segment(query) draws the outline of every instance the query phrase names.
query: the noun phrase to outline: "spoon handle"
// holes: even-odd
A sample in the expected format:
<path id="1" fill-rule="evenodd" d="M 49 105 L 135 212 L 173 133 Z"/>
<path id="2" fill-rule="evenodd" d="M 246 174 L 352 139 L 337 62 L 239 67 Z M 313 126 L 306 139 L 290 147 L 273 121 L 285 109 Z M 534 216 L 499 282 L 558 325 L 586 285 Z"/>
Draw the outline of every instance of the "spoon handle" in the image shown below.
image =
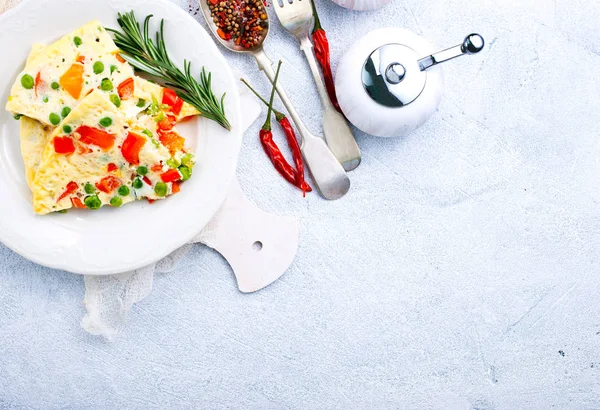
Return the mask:
<path id="1" fill-rule="evenodd" d="M 327 144 L 335 156 L 347 172 L 356 168 L 360 164 L 361 158 L 361 153 L 353 134 L 343 115 L 338 112 L 332 104 L 318 69 L 317 63 L 313 51 L 313 46 L 307 35 L 303 35 L 299 40 L 301 49 L 304 53 L 308 63 L 320 97 L 324 111 L 323 120 L 323 131 Z"/>
<path id="2" fill-rule="evenodd" d="M 279 81 L 276 87 L 279 96 L 285 106 L 301 137 L 301 148 L 305 162 L 313 177 L 313 179 L 319 191 L 323 197 L 330 200 L 339 199 L 347 193 L 350 187 L 350 181 L 344 169 L 327 146 L 323 138 L 313 135 L 303 123 L 284 90 Z M 259 67 L 266 75 L 272 83 L 275 76 L 271 61 L 261 48 L 252 52 L 257 61 Z"/>

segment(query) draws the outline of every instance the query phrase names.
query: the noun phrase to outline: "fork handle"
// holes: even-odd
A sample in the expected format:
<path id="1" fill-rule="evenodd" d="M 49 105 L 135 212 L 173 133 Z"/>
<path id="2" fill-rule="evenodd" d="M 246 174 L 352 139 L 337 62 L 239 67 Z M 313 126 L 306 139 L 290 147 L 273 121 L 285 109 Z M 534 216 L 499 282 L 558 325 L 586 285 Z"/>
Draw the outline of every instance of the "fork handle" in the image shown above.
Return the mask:
<path id="1" fill-rule="evenodd" d="M 323 81 L 321 77 L 313 51 L 313 46 L 307 34 L 299 38 L 300 46 L 306 57 L 324 109 L 323 122 L 323 130 L 328 146 L 347 172 L 356 168 L 360 164 L 361 158 L 361 153 L 353 134 L 344 116 L 336 110 L 331 101 L 327 92 Z"/>
<path id="2" fill-rule="evenodd" d="M 301 137 L 301 148 L 304 159 L 307 166 L 319 191 L 324 198 L 332 200 L 340 198 L 346 194 L 350 187 L 350 181 L 344 169 L 330 150 L 323 139 L 313 135 L 303 123 L 280 83 L 277 83 L 276 90 L 297 128 Z M 256 59 L 259 67 L 273 84 L 275 76 L 271 61 L 261 48 L 252 52 Z"/>

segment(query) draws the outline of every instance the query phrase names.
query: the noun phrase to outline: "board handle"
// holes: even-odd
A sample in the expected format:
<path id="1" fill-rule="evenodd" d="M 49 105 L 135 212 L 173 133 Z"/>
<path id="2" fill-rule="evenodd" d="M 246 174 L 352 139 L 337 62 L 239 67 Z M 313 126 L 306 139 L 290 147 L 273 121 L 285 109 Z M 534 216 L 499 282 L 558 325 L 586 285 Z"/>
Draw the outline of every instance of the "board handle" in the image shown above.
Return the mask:
<path id="1" fill-rule="evenodd" d="M 248 200 L 242 190 L 236 178 L 231 184 L 229 193 L 222 206 L 196 240 L 216 250 L 226 259 L 233 270 L 240 291 L 245 293 L 254 292 L 267 286 L 282 276 L 292 263 L 297 252 L 299 240 L 299 226 L 296 219 L 289 217 L 283 217 L 267 213 Z"/>

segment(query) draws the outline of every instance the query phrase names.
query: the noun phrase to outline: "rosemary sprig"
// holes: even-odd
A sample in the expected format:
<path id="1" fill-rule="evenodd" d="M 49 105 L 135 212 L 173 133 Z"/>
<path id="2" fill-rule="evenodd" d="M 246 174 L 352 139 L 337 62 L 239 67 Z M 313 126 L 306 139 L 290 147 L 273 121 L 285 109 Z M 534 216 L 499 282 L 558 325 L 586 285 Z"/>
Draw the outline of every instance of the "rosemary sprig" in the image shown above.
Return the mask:
<path id="1" fill-rule="evenodd" d="M 202 116 L 215 121 L 230 131 L 231 126 L 226 117 L 224 107 L 224 93 L 220 100 L 215 96 L 211 88 L 211 73 L 206 71 L 203 66 L 198 82 L 191 73 L 191 62 L 184 60 L 183 72 L 173 64 L 166 49 L 164 38 L 164 20 L 161 20 L 160 30 L 156 34 L 156 42 L 151 39 L 149 32 L 149 22 L 153 15 L 148 15 L 145 19 L 142 32 L 133 11 L 123 14 L 119 13 L 117 21 L 123 32 L 108 28 L 114 35 L 115 43 L 122 51 L 121 56 L 134 67 L 164 81 L 166 86 L 174 88 L 179 96 L 198 110 Z"/>

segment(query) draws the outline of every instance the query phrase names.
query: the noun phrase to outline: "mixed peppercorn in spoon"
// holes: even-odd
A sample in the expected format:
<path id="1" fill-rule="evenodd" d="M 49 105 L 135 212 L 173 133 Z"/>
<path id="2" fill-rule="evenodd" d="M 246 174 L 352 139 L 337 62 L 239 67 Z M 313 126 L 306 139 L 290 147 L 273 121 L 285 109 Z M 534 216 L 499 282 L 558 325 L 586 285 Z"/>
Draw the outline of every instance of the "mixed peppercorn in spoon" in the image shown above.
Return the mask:
<path id="1" fill-rule="evenodd" d="M 209 6 L 212 18 L 217 27 L 217 34 L 223 39 L 228 41 L 231 40 L 237 45 L 250 49 L 260 44 L 265 34 L 268 27 L 268 16 L 262 0 L 206 0 Z"/>

